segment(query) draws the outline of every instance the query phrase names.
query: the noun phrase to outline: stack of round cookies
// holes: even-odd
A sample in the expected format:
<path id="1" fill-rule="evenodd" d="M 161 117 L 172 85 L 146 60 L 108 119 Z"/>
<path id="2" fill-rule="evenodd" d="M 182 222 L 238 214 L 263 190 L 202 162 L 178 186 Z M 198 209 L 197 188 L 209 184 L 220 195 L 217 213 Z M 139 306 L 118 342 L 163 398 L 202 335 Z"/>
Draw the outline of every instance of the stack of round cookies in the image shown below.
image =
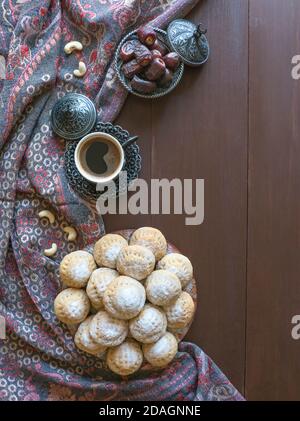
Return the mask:
<path id="1" fill-rule="evenodd" d="M 76 346 L 83 351 L 102 358 L 105 352 L 108 367 L 114 372 L 123 376 L 129 375 L 137 371 L 145 360 L 155 367 L 164 367 L 172 361 L 178 350 L 178 332 L 190 324 L 194 314 L 195 306 L 192 297 L 186 290 L 193 278 L 193 268 L 188 258 L 178 253 L 169 253 L 166 239 L 158 229 L 145 227 L 135 230 L 129 240 L 118 234 L 106 234 L 94 246 L 93 255 L 85 251 L 75 251 L 64 257 L 60 265 L 60 274 L 61 280 L 66 289 L 59 293 L 54 302 L 54 309 L 58 319 L 67 324 L 79 324 L 74 338 Z"/>

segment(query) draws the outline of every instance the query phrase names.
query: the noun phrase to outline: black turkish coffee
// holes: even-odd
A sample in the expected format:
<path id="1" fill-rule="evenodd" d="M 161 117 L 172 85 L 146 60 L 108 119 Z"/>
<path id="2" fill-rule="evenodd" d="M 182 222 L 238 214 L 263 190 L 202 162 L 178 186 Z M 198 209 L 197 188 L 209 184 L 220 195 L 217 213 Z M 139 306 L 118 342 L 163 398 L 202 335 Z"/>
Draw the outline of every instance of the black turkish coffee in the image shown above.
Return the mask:
<path id="1" fill-rule="evenodd" d="M 114 173 L 120 164 L 121 158 L 119 150 L 113 143 L 106 139 L 101 139 L 93 138 L 84 145 L 81 151 L 81 164 L 84 170 L 94 175 L 94 176 L 109 177 Z"/>

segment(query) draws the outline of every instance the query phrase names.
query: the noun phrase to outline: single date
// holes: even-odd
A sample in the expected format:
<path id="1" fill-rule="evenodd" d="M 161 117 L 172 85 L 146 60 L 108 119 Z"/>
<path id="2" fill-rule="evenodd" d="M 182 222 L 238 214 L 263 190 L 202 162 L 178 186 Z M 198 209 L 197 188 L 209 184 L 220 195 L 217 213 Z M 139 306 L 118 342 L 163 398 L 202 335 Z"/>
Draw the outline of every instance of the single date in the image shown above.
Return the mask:
<path id="1" fill-rule="evenodd" d="M 165 44 L 164 44 L 160 41 L 157 39 L 154 44 L 149 48 L 152 50 L 156 50 L 160 51 L 161 55 L 163 56 L 167 54 L 168 52 L 168 50 Z"/>
<path id="2" fill-rule="evenodd" d="M 127 62 L 135 57 L 135 49 L 137 44 L 137 40 L 129 40 L 122 45 L 120 52 L 120 56 L 123 62 Z"/>
<path id="3" fill-rule="evenodd" d="M 165 72 L 161 78 L 159 79 L 158 83 L 160 87 L 164 87 L 169 85 L 173 79 L 173 73 L 170 69 L 166 68 Z"/>
<path id="4" fill-rule="evenodd" d="M 131 79 L 138 73 L 141 72 L 142 68 L 141 64 L 138 63 L 136 59 L 134 59 L 126 63 L 122 66 L 122 70 L 126 78 Z"/>
<path id="5" fill-rule="evenodd" d="M 131 82 L 131 85 L 132 89 L 133 89 L 140 93 L 147 94 L 151 93 L 155 90 L 157 86 L 155 82 L 143 79 L 135 75 Z"/>
<path id="6" fill-rule="evenodd" d="M 180 60 L 179 55 L 175 52 L 171 52 L 169 53 L 163 57 L 163 59 L 167 67 L 172 70 L 177 70 L 175 69 L 179 66 Z"/>
<path id="7" fill-rule="evenodd" d="M 151 62 L 152 58 L 152 54 L 148 48 L 144 45 L 140 43 L 137 43 L 134 50 L 134 55 L 137 62 L 143 67 L 147 66 Z"/>
<path id="8" fill-rule="evenodd" d="M 148 46 L 152 46 L 155 43 L 156 39 L 156 33 L 154 29 L 148 26 L 144 26 L 140 28 L 139 28 L 137 32 L 138 37 L 140 41 L 144 44 Z"/>
<path id="9" fill-rule="evenodd" d="M 145 71 L 145 76 L 148 80 L 153 81 L 157 80 L 158 79 L 164 74 L 166 67 L 166 66 L 164 62 L 161 58 L 157 58 L 155 59 L 154 59 Z"/>

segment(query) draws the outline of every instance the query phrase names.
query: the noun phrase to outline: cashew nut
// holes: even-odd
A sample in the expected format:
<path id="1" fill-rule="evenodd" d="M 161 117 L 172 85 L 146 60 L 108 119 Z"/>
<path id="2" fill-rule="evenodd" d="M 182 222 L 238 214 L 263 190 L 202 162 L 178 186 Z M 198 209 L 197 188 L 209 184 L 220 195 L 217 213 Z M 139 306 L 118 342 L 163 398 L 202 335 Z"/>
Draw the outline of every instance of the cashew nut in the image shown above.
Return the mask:
<path id="1" fill-rule="evenodd" d="M 57 245 L 56 243 L 52 243 L 51 248 L 47 249 L 44 250 L 44 255 L 49 257 L 55 255 L 57 251 Z"/>
<path id="2" fill-rule="evenodd" d="M 78 41 L 72 41 L 68 43 L 67 43 L 64 48 L 65 53 L 68 54 L 72 53 L 75 50 L 79 50 L 80 52 L 83 48 L 83 45 Z"/>
<path id="3" fill-rule="evenodd" d="M 84 62 L 80 61 L 78 67 L 78 69 L 75 69 L 73 72 L 73 74 L 77 77 L 83 77 L 87 70 L 86 66 Z"/>
<path id="4" fill-rule="evenodd" d="M 63 227 L 63 231 L 67 233 L 68 234 L 67 239 L 69 241 L 75 241 L 77 237 L 77 233 L 75 229 L 76 228 L 70 227 L 72 226 L 68 226 L 64 228 Z"/>
<path id="5" fill-rule="evenodd" d="M 53 213 L 51 211 L 47 210 L 42 210 L 44 211 L 40 211 L 38 215 L 41 219 L 42 218 L 44 217 L 48 219 L 51 224 L 53 224 L 55 221 L 55 217 Z"/>

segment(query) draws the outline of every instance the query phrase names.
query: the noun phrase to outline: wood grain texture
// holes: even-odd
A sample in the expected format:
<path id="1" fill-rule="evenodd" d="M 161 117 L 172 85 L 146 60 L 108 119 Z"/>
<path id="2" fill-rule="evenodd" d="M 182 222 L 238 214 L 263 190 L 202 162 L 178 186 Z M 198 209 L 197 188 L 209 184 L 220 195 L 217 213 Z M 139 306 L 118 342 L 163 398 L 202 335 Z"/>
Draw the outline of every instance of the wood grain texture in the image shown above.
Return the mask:
<path id="1" fill-rule="evenodd" d="M 249 232 L 248 276 L 246 380 L 247 399 L 281 400 L 290 399 L 300 400 L 300 343 L 291 339 L 291 319 L 294 314 L 299 314 L 300 304 L 300 284 L 299 280 L 300 266 L 299 252 L 300 248 L 300 145 L 299 141 L 300 129 L 300 83 L 291 79 L 291 58 L 296 54 L 300 54 L 300 2 L 296 0 L 250 0 L 250 90 L 249 185 Z"/>

